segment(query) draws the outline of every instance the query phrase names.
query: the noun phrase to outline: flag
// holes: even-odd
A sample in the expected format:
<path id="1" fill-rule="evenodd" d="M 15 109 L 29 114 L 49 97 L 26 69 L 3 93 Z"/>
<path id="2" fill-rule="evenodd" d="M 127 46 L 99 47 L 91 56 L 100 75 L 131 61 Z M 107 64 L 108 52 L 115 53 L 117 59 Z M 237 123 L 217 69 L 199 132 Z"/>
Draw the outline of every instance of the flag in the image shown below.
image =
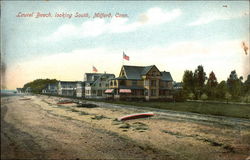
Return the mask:
<path id="1" fill-rule="evenodd" d="M 93 68 L 93 72 L 98 72 L 98 71 L 94 65 Z"/>
<path id="2" fill-rule="evenodd" d="M 246 55 L 249 53 L 247 53 L 248 49 L 248 48 L 245 42 L 242 42 L 242 46 Z"/>
<path id="3" fill-rule="evenodd" d="M 127 56 L 123 51 L 123 59 L 130 61 L 129 60 L 129 56 Z"/>

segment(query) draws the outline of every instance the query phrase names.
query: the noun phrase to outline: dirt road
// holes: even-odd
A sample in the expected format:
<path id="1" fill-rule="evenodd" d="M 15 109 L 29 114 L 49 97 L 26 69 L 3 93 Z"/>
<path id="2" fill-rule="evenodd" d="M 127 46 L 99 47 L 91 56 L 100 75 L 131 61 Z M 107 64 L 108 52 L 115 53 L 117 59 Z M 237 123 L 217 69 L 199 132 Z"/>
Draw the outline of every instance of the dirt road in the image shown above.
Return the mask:
<path id="1" fill-rule="evenodd" d="M 89 103 L 95 103 L 99 107 L 91 108 L 78 108 L 75 104 L 59 105 L 55 104 L 63 98 L 43 96 L 28 96 L 23 96 L 30 99 L 22 100 L 21 96 L 5 97 L 1 98 L 1 158 L 4 159 L 63 159 L 139 159 L 173 159 L 178 160 L 193 159 L 206 160 L 210 159 L 217 160 L 243 160 L 250 156 L 250 121 L 246 119 L 238 119 L 177 112 L 152 109 L 147 109 L 138 107 L 106 104 L 108 103 L 86 102 Z M 114 119 L 123 115 L 146 111 L 154 111 L 156 116 L 149 118 L 132 120 L 124 122 L 119 122 Z"/>

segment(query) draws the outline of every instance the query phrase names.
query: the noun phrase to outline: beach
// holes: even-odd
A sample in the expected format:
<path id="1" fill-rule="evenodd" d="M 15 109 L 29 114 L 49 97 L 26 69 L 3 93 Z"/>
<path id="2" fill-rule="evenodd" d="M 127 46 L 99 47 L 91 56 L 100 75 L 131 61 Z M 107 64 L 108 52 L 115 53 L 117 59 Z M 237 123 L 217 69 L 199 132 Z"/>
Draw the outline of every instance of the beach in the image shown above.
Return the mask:
<path id="1" fill-rule="evenodd" d="M 181 160 L 189 159 L 238 160 L 243 160 L 250 156 L 250 120 L 248 119 L 206 115 L 156 109 L 122 105 L 112 104 L 82 100 L 76 101 L 86 104 L 92 104 L 94 107 L 77 107 L 77 103 L 61 104 L 56 104 L 61 100 L 73 100 L 69 98 L 56 97 L 43 95 L 29 95 L 21 94 L 17 96 L 1 97 L 1 159 L 74 159 L 158 159 Z M 129 114 L 138 113 L 153 112 L 156 114 L 152 117 L 123 121 L 117 121 L 117 118 Z"/>

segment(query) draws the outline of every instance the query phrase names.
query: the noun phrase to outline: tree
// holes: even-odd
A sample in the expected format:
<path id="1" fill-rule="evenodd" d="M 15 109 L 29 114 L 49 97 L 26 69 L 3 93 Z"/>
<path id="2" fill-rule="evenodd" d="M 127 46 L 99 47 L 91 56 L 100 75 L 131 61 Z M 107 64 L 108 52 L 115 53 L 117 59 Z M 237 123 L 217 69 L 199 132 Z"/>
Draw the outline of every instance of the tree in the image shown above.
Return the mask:
<path id="1" fill-rule="evenodd" d="M 243 91 L 245 95 L 250 95 L 250 74 L 249 74 L 246 81 L 244 82 Z"/>
<path id="2" fill-rule="evenodd" d="M 208 82 L 207 80 L 207 85 L 211 87 L 216 87 L 218 83 L 217 80 L 217 79 L 213 71 L 209 74 Z"/>
<path id="3" fill-rule="evenodd" d="M 194 83 L 193 72 L 189 70 L 187 70 L 184 72 L 183 79 L 183 90 L 185 95 L 187 96 L 190 92 L 194 92 Z"/>
<path id="4" fill-rule="evenodd" d="M 206 91 L 209 97 L 213 98 L 214 96 L 215 98 L 216 91 L 216 87 L 218 84 L 217 79 L 213 71 L 209 74 L 209 77 L 207 81 L 206 87 Z"/>
<path id="5" fill-rule="evenodd" d="M 201 93 L 204 92 L 204 87 L 206 79 L 206 73 L 205 73 L 202 65 L 199 65 L 195 71 L 194 74 L 194 86 L 195 92 L 194 92 L 197 98 L 199 98 Z"/>
<path id="6" fill-rule="evenodd" d="M 23 88 L 23 90 L 26 90 L 26 88 L 30 87 L 33 93 L 41 93 L 42 91 L 48 84 L 52 83 L 56 83 L 59 82 L 55 79 L 37 79 L 31 82 L 26 83 Z"/>
<path id="7" fill-rule="evenodd" d="M 232 71 L 231 72 L 228 79 L 227 78 L 227 83 L 229 91 L 229 92 L 232 96 L 232 97 L 236 99 L 237 98 L 241 95 L 242 85 L 242 81 L 241 83 L 242 77 L 240 78 L 239 79 L 235 70 L 234 70 Z"/>
<path id="8" fill-rule="evenodd" d="M 224 99 L 225 97 L 226 92 L 228 92 L 228 88 L 226 82 L 227 81 L 222 81 L 217 85 L 216 90 L 216 97 L 220 99 Z"/>

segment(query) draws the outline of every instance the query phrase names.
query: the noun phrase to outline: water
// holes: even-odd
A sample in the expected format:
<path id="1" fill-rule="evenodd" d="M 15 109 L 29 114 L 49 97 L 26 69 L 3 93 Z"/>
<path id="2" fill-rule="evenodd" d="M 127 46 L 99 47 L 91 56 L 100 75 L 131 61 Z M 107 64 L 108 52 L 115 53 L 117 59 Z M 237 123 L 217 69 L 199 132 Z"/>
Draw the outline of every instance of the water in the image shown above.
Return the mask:
<path id="1" fill-rule="evenodd" d="M 1 96 L 13 96 L 17 95 L 17 91 L 15 90 L 1 90 Z"/>

